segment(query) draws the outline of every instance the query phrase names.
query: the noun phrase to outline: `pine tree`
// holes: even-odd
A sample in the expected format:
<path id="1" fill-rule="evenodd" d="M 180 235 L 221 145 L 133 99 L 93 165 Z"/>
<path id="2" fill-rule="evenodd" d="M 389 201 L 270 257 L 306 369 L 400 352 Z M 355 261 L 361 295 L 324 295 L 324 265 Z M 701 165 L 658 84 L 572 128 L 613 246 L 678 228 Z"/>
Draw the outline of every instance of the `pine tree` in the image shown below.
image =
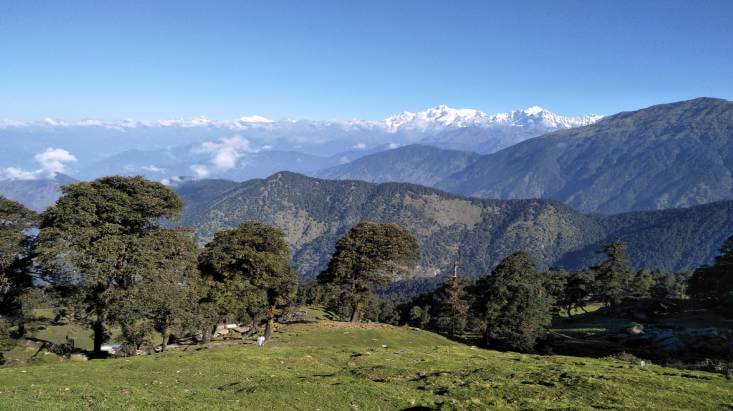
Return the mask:
<path id="1" fill-rule="evenodd" d="M 458 274 L 458 263 L 455 263 L 452 277 L 439 289 L 435 292 L 435 305 L 438 311 L 435 319 L 438 330 L 452 336 L 456 336 L 461 334 L 465 328 L 467 323 L 468 306 L 464 299 L 464 289 L 460 282 Z"/>
<path id="2" fill-rule="evenodd" d="M 476 285 L 476 310 L 484 324 L 484 338 L 487 345 L 498 345 L 524 351 L 533 349 L 536 340 L 544 334 L 552 319 L 551 312 L 554 299 L 544 287 L 544 281 L 528 254 L 524 252 L 517 252 L 507 257 L 495 268 L 491 274 L 480 279 Z"/>
<path id="3" fill-rule="evenodd" d="M 611 244 L 604 247 L 603 252 L 608 259 L 595 268 L 597 273 L 596 294 L 605 305 L 611 307 L 618 305 L 625 298 L 630 296 L 634 273 L 629 260 L 625 243 L 620 241 L 616 241 Z"/>

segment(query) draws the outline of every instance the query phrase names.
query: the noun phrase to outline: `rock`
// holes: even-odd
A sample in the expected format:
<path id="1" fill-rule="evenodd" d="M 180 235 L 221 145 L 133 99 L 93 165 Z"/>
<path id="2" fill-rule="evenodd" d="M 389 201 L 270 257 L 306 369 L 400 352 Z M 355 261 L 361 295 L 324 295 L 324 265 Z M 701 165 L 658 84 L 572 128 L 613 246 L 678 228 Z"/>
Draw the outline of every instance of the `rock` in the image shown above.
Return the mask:
<path id="1" fill-rule="evenodd" d="M 88 359 L 88 357 L 84 354 L 79 353 L 75 353 L 70 355 L 69 358 L 72 361 L 87 361 Z"/>
<path id="2" fill-rule="evenodd" d="M 278 322 L 283 323 L 288 323 L 303 322 L 306 320 L 307 314 L 305 311 L 295 311 L 293 312 L 288 312 L 283 314 L 278 318 Z"/>

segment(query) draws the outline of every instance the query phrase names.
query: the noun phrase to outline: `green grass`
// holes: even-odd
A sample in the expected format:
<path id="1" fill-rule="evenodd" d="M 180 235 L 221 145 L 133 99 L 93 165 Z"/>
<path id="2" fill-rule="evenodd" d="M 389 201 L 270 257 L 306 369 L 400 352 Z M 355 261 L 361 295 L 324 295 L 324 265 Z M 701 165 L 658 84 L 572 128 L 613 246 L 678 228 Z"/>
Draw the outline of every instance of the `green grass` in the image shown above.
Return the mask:
<path id="1" fill-rule="evenodd" d="M 733 408 L 733 382 L 718 374 L 685 371 L 651 365 L 642 368 L 616 360 L 555 356 L 526 355 L 471 348 L 429 332 L 381 325 L 351 327 L 347 324 L 321 320 L 311 323 L 282 326 L 265 348 L 249 345 L 169 352 L 152 356 L 0 369 L 0 408 L 16 410 L 33 409 L 202 409 L 349 410 L 389 410 L 421 405 L 451 409 L 590 409 L 594 408 L 719 409 Z"/>

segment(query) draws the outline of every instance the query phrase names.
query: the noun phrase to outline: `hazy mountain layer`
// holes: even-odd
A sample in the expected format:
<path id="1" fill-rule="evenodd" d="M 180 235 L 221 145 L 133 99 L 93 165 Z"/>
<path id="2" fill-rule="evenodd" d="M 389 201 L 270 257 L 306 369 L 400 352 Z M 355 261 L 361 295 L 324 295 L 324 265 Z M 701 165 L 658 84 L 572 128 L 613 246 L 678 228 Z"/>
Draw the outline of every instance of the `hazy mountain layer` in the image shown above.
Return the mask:
<path id="1" fill-rule="evenodd" d="M 73 183 L 75 180 L 63 175 L 58 175 L 52 179 L 26 180 L 0 180 L 0 195 L 6 198 L 19 202 L 28 208 L 37 211 L 42 211 L 54 203 L 61 194 L 60 188 L 64 185 Z"/>
<path id="2" fill-rule="evenodd" d="M 481 156 L 475 153 L 441 149 L 434 147 L 422 145 L 410 145 L 403 147 L 385 151 L 365 156 L 349 163 L 322 170 L 314 174 L 319 177 L 331 179 L 353 179 L 371 182 L 406 182 L 422 185 L 431 186 L 451 175 L 464 169 L 478 159 Z"/>

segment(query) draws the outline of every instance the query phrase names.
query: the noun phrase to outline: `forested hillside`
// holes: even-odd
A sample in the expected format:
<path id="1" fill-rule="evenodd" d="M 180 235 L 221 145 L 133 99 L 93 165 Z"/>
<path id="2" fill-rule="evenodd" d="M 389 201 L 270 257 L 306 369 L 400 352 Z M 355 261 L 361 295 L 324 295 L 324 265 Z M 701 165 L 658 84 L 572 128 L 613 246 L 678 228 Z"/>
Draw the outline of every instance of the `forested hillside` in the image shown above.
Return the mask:
<path id="1" fill-rule="evenodd" d="M 440 188 L 463 195 L 490 198 L 549 198 L 559 200 L 581 211 L 612 213 L 639 210 L 649 210 L 691 206 L 733 198 L 733 102 L 720 99 L 700 98 L 692 100 L 655 106 L 632 112 L 625 112 L 607 117 L 592 125 L 553 133 L 526 141 L 493 154 L 484 156 L 470 166 L 436 185 Z"/>
<path id="2" fill-rule="evenodd" d="M 721 202 L 687 209 L 631 213 L 609 216 L 583 214 L 553 200 L 485 200 L 464 198 L 422 186 L 400 183 L 373 184 L 359 181 L 341 181 L 321 180 L 283 171 L 266 179 L 259 179 L 233 185 L 205 180 L 181 184 L 177 189 L 185 202 L 183 224 L 194 227 L 202 240 L 209 240 L 218 229 L 235 226 L 246 220 L 255 220 L 274 225 L 284 231 L 293 249 L 294 263 L 304 278 L 311 278 L 323 268 L 332 252 L 336 239 L 361 220 L 398 223 L 418 238 L 422 252 L 416 275 L 433 276 L 450 269 L 456 258 L 463 260 L 463 271 L 469 275 L 479 275 L 487 272 L 503 258 L 517 250 L 525 250 L 543 267 L 561 264 L 570 270 L 599 259 L 597 252 L 601 244 L 619 239 L 627 242 L 634 265 L 675 271 L 689 270 L 712 260 L 721 241 L 733 232 L 733 202 Z"/>

